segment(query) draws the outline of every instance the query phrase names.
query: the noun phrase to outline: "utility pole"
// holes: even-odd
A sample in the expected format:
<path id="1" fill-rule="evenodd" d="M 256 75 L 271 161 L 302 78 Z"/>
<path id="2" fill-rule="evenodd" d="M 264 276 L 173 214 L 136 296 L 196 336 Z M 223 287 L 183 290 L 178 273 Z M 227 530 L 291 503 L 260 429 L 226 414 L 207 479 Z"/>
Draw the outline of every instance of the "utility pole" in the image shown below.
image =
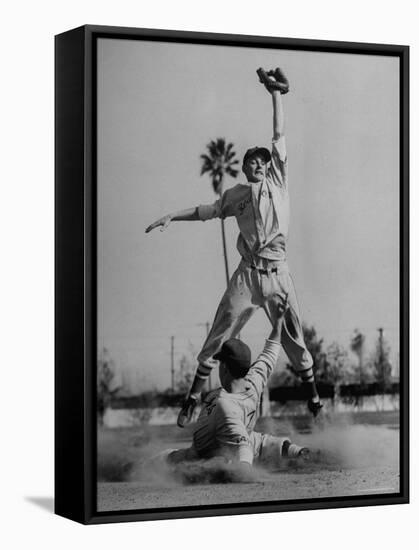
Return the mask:
<path id="1" fill-rule="evenodd" d="M 354 353 L 358 356 L 359 364 L 359 380 L 360 386 L 363 386 L 364 381 L 363 370 L 364 342 L 365 338 L 363 334 L 356 329 L 353 336 L 351 340 L 351 348 Z"/>
<path id="2" fill-rule="evenodd" d="M 384 370 L 384 363 L 383 342 L 383 328 L 378 328 L 379 336 L 379 348 L 378 358 L 379 380 L 380 382 L 383 386 L 383 392 L 384 390 L 385 381 Z"/>
<path id="3" fill-rule="evenodd" d="M 361 386 L 362 386 L 364 382 L 364 378 L 363 373 L 364 375 L 363 360 L 363 356 L 364 354 L 363 349 L 363 345 L 362 343 L 360 348 L 359 355 L 359 362 L 360 378 L 360 382 Z"/>
<path id="4" fill-rule="evenodd" d="M 174 336 L 171 336 L 171 387 L 173 394 L 175 390 L 175 378 L 174 359 Z"/>

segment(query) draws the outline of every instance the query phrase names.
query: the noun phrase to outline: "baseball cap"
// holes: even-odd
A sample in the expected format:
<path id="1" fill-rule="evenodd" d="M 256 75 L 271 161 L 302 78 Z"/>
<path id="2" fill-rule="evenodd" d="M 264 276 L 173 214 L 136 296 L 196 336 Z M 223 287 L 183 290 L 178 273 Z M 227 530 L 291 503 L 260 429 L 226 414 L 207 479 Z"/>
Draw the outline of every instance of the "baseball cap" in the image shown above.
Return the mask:
<path id="1" fill-rule="evenodd" d="M 232 368 L 237 372 L 241 374 L 246 375 L 251 365 L 251 352 L 248 346 L 240 340 L 235 338 L 232 338 L 224 342 L 220 351 L 212 357 L 215 359 L 224 362 L 228 368 Z"/>
<path id="2" fill-rule="evenodd" d="M 269 150 L 268 149 L 263 147 L 255 146 L 255 147 L 248 149 L 245 154 L 243 158 L 243 165 L 250 158 L 256 154 L 258 154 L 262 155 L 266 162 L 270 162 L 271 158 L 271 154 Z"/>

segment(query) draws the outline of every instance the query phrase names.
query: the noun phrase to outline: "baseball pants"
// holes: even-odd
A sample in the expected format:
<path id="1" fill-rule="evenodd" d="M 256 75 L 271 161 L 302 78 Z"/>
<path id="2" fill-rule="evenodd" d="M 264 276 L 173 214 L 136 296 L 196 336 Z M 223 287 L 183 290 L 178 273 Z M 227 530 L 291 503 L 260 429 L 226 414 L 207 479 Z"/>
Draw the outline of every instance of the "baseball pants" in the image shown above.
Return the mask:
<path id="1" fill-rule="evenodd" d="M 283 456 L 283 446 L 285 442 L 291 443 L 290 439 L 286 437 L 279 437 L 252 431 L 249 436 L 249 441 L 252 448 L 255 463 L 267 466 L 274 466 L 280 463 Z M 218 456 L 222 456 L 228 459 L 232 452 L 229 448 L 225 453 L 219 447 L 203 455 L 198 453 L 193 446 L 187 448 L 173 450 L 170 454 L 169 462 L 173 464 L 184 462 L 194 461 L 205 458 L 209 459 Z"/>
<path id="2" fill-rule="evenodd" d="M 276 320 L 279 298 L 287 298 L 287 306 L 281 336 L 281 343 L 295 370 L 301 374 L 311 369 L 313 362 L 312 358 L 305 344 L 300 319 L 299 308 L 293 283 L 286 261 L 281 262 L 267 263 L 265 269 L 256 269 L 243 260 L 233 275 L 218 307 L 212 327 L 198 357 L 197 377 L 204 379 L 208 377 L 214 365 L 211 360 L 212 356 L 220 350 L 222 345 L 227 339 L 236 337 L 257 309 L 263 308 L 272 324 Z"/>

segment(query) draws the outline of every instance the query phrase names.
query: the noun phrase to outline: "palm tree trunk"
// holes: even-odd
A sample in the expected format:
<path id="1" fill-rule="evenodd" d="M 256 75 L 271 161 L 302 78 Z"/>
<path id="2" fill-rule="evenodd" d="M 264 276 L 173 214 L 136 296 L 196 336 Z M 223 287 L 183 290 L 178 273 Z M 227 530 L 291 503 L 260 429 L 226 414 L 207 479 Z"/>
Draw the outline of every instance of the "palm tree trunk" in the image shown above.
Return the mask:
<path id="1" fill-rule="evenodd" d="M 224 220 L 225 219 L 221 218 L 221 224 L 222 240 L 224 260 L 225 266 L 226 282 L 226 286 L 228 286 L 230 278 L 229 275 L 229 271 L 227 251 Z M 224 174 L 221 174 L 220 179 L 215 186 L 213 182 L 214 188 L 220 198 L 222 197 L 224 184 Z"/>
<path id="2" fill-rule="evenodd" d="M 224 261 L 225 265 L 226 281 L 227 287 L 230 279 L 229 274 L 229 270 L 227 253 L 226 242 L 225 230 L 224 223 L 224 219 L 221 219 L 222 242 L 223 246 Z"/>

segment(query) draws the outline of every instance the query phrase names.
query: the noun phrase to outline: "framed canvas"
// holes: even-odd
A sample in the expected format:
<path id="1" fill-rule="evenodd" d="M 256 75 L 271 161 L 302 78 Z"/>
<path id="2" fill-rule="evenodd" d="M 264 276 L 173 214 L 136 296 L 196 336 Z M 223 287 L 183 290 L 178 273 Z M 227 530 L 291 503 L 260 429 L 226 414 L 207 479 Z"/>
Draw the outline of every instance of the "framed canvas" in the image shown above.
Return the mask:
<path id="1" fill-rule="evenodd" d="M 57 514 L 86 524 L 403 503 L 409 499 L 408 285 L 409 49 L 405 46 L 92 26 L 84 26 L 56 36 L 56 404 L 55 509 Z"/>

